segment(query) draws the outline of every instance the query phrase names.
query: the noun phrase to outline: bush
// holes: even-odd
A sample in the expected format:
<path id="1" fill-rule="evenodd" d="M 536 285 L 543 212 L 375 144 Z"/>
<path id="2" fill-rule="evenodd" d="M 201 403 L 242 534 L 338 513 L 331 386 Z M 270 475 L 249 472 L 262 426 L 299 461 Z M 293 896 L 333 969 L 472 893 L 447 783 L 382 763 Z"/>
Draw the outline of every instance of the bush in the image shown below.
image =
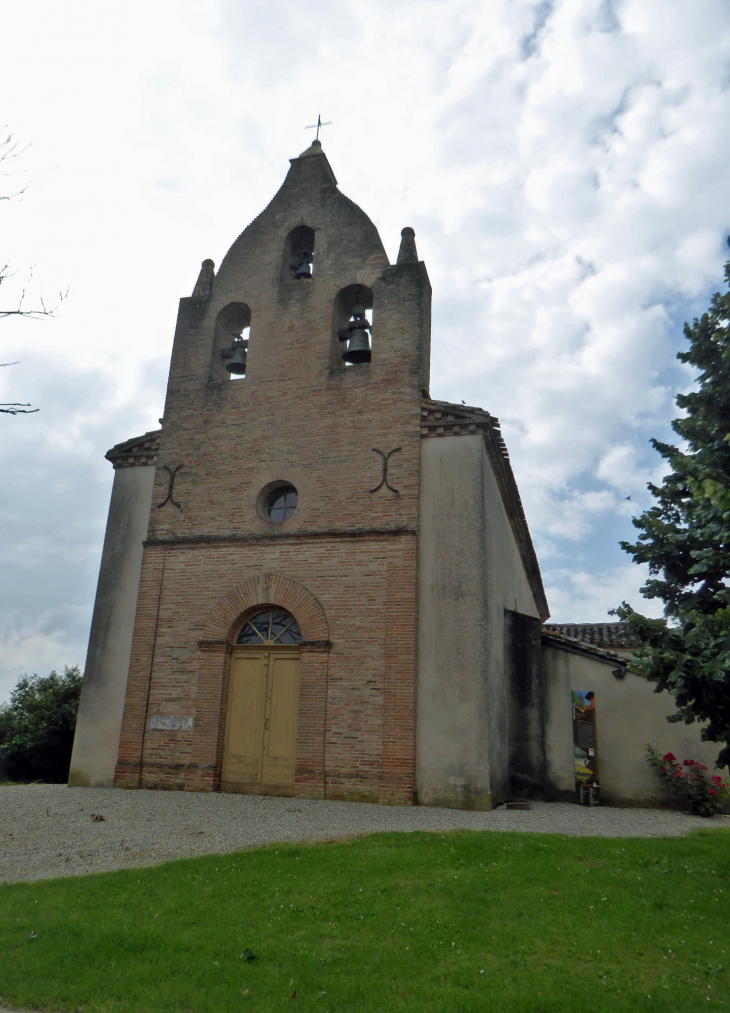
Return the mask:
<path id="1" fill-rule="evenodd" d="M 672 791 L 684 803 L 689 805 L 690 811 L 709 818 L 721 810 L 729 796 L 728 787 L 719 775 L 709 776 L 708 767 L 698 763 L 692 759 L 685 759 L 681 764 L 671 752 L 660 757 L 659 752 L 649 745 L 647 749 L 648 762 L 659 771 L 659 775 L 670 787 Z"/>
<path id="2" fill-rule="evenodd" d="M 54 671 L 46 677 L 24 675 L 19 680 L 7 704 L 0 705 L 0 770 L 8 779 L 25 782 L 39 780 L 51 783 L 66 783 L 68 776 L 81 688 L 82 677 L 78 666 L 66 667 L 63 676 Z"/>

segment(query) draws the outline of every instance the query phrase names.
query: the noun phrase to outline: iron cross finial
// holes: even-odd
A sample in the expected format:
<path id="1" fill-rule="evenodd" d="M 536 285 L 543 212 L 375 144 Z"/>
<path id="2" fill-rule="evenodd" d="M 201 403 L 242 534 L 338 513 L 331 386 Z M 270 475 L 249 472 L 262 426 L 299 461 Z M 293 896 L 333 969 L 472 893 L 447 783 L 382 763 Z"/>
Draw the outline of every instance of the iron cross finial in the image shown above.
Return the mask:
<path id="1" fill-rule="evenodd" d="M 322 115 L 318 114 L 318 120 L 316 124 L 309 125 L 304 129 L 316 129 L 316 135 L 315 139 L 318 140 L 320 128 L 327 125 L 331 125 L 332 121 L 321 121 L 321 116 Z"/>

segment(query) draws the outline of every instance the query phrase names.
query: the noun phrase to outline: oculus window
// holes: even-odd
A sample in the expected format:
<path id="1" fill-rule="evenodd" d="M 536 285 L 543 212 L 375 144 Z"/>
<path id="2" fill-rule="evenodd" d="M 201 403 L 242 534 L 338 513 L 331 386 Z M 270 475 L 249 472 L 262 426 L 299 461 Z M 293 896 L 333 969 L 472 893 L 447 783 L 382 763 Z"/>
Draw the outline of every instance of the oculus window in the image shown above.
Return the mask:
<path id="1" fill-rule="evenodd" d="M 272 645 L 299 645 L 302 641 L 302 636 L 299 625 L 291 614 L 282 609 L 274 609 L 260 612 L 247 619 L 240 631 L 236 641 L 237 645 L 251 646 Z"/>
<path id="2" fill-rule="evenodd" d="M 290 518 L 295 511 L 298 503 L 298 494 L 296 489 L 291 485 L 278 487 L 270 493 L 265 502 L 265 512 L 267 519 L 273 523 L 280 523 Z"/>

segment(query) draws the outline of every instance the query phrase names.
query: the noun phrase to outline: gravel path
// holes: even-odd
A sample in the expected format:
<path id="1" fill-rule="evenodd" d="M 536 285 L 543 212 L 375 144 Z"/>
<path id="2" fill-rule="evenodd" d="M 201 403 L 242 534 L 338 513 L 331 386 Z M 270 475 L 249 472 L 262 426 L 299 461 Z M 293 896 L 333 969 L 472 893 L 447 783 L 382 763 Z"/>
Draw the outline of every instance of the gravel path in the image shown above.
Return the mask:
<path id="1" fill-rule="evenodd" d="M 502 807 L 490 812 L 472 812 L 424 807 L 393 807 L 371 804 L 328 801 L 309 801 L 279 797 L 169 791 L 70 788 L 60 785 L 0 786 L 0 881 L 32 880 L 149 865 L 183 857 L 230 852 L 271 842 L 328 840 L 360 834 L 389 831 L 446 831 L 460 828 L 499 831 L 516 830 L 586 836 L 680 836 L 695 827 L 730 827 L 728 817 L 718 816 L 708 820 L 672 811 L 601 807 L 589 809 L 572 804 L 535 802 L 530 811 L 509 811 Z"/>

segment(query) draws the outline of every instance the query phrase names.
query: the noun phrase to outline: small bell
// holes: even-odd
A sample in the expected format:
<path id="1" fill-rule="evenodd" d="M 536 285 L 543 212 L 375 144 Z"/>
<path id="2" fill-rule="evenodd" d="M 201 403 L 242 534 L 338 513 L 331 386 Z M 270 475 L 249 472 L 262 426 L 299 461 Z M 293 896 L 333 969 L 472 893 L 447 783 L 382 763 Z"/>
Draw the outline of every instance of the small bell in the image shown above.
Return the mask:
<path id="1" fill-rule="evenodd" d="M 296 267 L 292 266 L 295 279 L 312 278 L 312 273 L 311 265 L 312 261 L 312 253 L 308 251 L 301 251 L 298 255 L 298 263 Z"/>
<path id="2" fill-rule="evenodd" d="M 225 363 L 225 368 L 229 373 L 237 375 L 245 375 L 246 371 L 247 353 L 248 341 L 236 333 L 230 348 L 221 350 L 221 356 Z"/>
<path id="3" fill-rule="evenodd" d="M 339 333 L 340 340 L 348 340 L 348 346 L 341 356 L 345 363 L 356 364 L 371 361 L 371 352 L 369 332 L 370 325 L 365 315 L 365 308 L 361 305 L 356 305 L 353 310 L 353 318 L 348 324 L 346 330 Z"/>

